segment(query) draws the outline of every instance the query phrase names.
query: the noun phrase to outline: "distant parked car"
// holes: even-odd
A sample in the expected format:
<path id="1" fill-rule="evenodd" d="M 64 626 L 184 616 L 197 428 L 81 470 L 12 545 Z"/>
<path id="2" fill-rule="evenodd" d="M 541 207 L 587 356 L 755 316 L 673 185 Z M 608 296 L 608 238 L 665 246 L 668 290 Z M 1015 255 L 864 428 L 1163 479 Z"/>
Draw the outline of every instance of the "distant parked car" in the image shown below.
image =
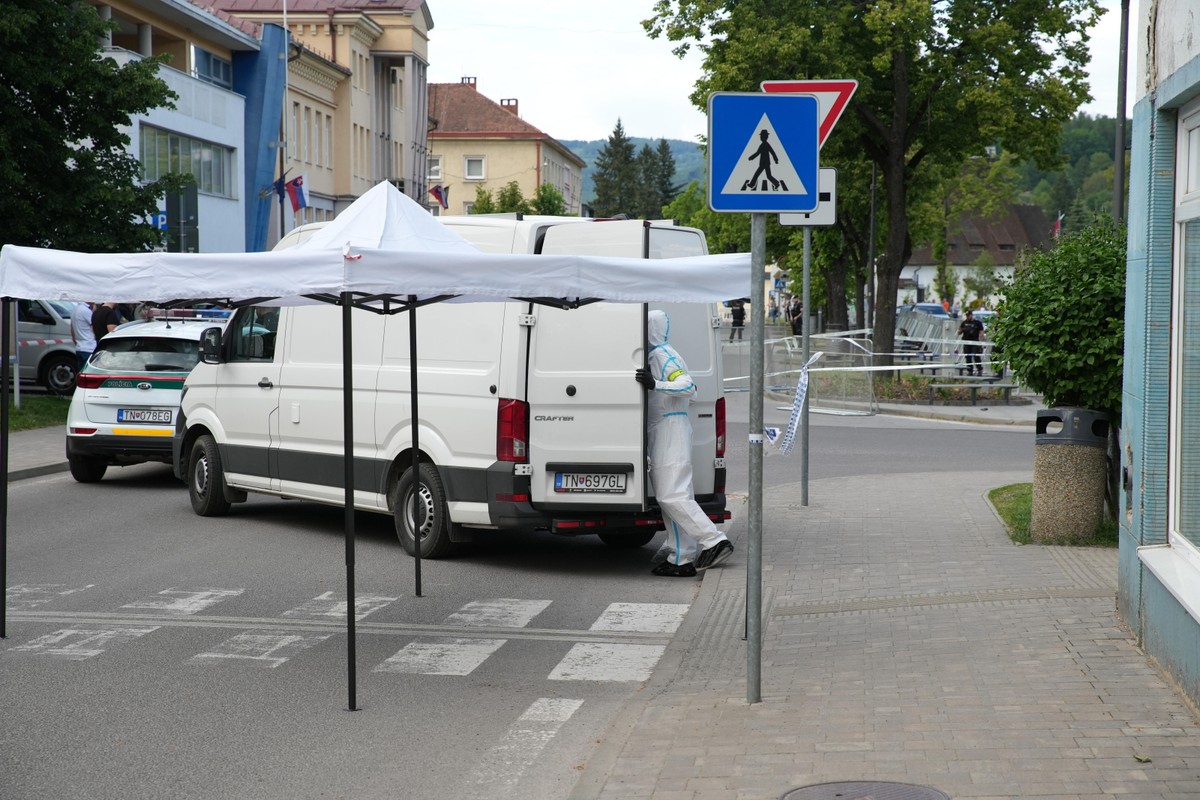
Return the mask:
<path id="1" fill-rule="evenodd" d="M 997 316 L 997 312 L 989 309 L 977 309 L 972 311 L 974 318 L 982 322 L 986 331 L 991 325 Z"/>
<path id="2" fill-rule="evenodd" d="M 77 386 L 68 412 L 66 448 L 71 475 L 81 483 L 101 481 L 109 465 L 123 466 L 147 462 L 171 463 L 172 440 L 184 382 L 199 359 L 199 338 L 205 329 L 224 324 L 227 320 L 210 318 L 162 318 L 126 323 L 106 335 L 77 377 Z"/>
<path id="3" fill-rule="evenodd" d="M 937 303 L 915 303 L 903 306 L 899 310 L 915 311 L 935 316 L 950 318 L 951 314 L 941 305 Z"/>

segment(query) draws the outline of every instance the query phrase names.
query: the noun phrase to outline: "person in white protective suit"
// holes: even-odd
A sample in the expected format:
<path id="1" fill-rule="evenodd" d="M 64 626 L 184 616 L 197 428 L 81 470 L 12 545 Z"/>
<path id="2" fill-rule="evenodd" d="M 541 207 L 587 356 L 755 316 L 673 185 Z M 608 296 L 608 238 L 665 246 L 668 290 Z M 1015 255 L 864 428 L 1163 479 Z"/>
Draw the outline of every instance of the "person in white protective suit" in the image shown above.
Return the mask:
<path id="1" fill-rule="evenodd" d="M 666 543 L 667 559 L 652 570 L 657 575 L 687 577 L 724 562 L 733 553 L 733 545 L 700 508 L 694 497 L 692 479 L 692 428 L 687 409 L 697 390 L 683 359 L 669 343 L 669 317 L 661 309 L 648 312 L 648 369 L 636 369 L 635 377 L 650 393 L 647 405 L 650 473 L 655 495 L 662 511 L 667 533 Z"/>

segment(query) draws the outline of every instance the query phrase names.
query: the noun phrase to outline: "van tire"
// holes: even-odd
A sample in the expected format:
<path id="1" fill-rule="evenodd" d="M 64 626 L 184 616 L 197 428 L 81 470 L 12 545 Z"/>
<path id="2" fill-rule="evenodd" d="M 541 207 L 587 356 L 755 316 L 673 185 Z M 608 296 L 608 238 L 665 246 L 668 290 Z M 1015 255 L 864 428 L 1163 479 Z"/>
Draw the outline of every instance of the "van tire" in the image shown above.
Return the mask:
<path id="1" fill-rule="evenodd" d="M 105 474 L 108 466 L 107 462 L 97 458 L 84 456 L 68 455 L 68 462 L 71 475 L 79 483 L 90 483 L 99 482 Z"/>
<path id="2" fill-rule="evenodd" d="M 632 549 L 644 546 L 654 539 L 658 531 L 634 528 L 616 529 L 609 532 L 598 534 L 601 541 L 611 547 L 625 549 Z"/>
<path id="3" fill-rule="evenodd" d="M 420 485 L 417 495 L 425 510 L 424 524 L 421 533 L 421 557 L 436 559 L 450 554 L 454 546 L 450 534 L 451 527 L 443 483 L 437 470 L 432 464 L 421 462 L 420 467 Z M 410 465 L 403 473 L 396 486 L 393 507 L 396 534 L 402 546 L 409 555 L 415 555 L 415 538 L 413 532 L 412 493 L 413 471 Z"/>
<path id="4" fill-rule="evenodd" d="M 76 373 L 77 357 L 72 353 L 61 352 L 49 355 L 42 360 L 40 382 L 50 393 L 61 396 L 69 395 L 74 391 L 76 384 Z"/>
<path id="5" fill-rule="evenodd" d="M 221 457 L 215 439 L 208 433 L 197 438 L 190 452 L 186 477 L 191 505 L 196 514 L 202 516 L 221 516 L 227 514 L 232 505 L 224 494 L 224 477 Z"/>

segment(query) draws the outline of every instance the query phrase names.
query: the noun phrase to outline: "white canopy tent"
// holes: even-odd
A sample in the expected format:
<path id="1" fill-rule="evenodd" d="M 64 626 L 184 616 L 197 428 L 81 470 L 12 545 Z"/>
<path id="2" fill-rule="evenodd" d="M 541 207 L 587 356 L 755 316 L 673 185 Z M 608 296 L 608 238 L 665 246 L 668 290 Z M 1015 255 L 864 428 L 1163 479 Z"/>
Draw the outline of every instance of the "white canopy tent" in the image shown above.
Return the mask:
<path id="1" fill-rule="evenodd" d="M 174 303 L 212 299 L 231 305 L 329 303 L 343 306 L 344 396 L 351 395 L 350 313 L 354 305 L 381 313 L 414 312 L 420 305 L 446 300 L 460 302 L 517 299 L 545 302 L 568 308 L 599 300 L 628 303 L 667 302 L 715 302 L 744 295 L 751 255 L 735 254 L 657 260 L 585 256 L 481 253 L 386 181 L 372 188 L 323 229 L 293 249 L 261 253 L 157 253 L 93 254 L 6 245 L 0 251 L 0 298 L 2 305 L 3 354 L 9 351 L 11 299 Z M 348 659 L 350 709 L 355 710 L 354 615 L 354 523 L 351 436 L 347 434 L 345 460 Z M 5 400 L 0 407 L 0 576 L 7 582 L 8 397 L 12 378 L 8 357 L 0 361 L 0 385 Z M 0 599 L 0 639 L 5 636 L 6 602 Z M 352 407 L 347 399 L 344 409 L 346 431 L 352 431 Z M 416 373 L 413 369 L 412 416 L 417 419 Z M 410 318 L 412 360 L 415 364 L 415 318 Z M 414 425 L 414 463 L 418 446 Z"/>

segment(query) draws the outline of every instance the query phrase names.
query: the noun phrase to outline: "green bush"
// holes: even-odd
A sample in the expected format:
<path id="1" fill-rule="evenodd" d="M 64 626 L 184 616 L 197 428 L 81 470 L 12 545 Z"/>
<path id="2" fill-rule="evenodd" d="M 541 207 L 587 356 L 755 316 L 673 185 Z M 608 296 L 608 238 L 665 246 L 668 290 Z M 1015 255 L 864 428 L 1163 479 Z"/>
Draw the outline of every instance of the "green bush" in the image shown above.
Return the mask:
<path id="1" fill-rule="evenodd" d="M 1042 395 L 1047 406 L 1076 406 L 1104 412 L 1114 421 L 1119 419 L 1122 393 L 1126 251 L 1125 227 L 1104 221 L 1058 240 L 1052 250 L 1027 252 L 1021 258 L 989 333 L 999 358 L 1008 363 L 1024 385 Z"/>

